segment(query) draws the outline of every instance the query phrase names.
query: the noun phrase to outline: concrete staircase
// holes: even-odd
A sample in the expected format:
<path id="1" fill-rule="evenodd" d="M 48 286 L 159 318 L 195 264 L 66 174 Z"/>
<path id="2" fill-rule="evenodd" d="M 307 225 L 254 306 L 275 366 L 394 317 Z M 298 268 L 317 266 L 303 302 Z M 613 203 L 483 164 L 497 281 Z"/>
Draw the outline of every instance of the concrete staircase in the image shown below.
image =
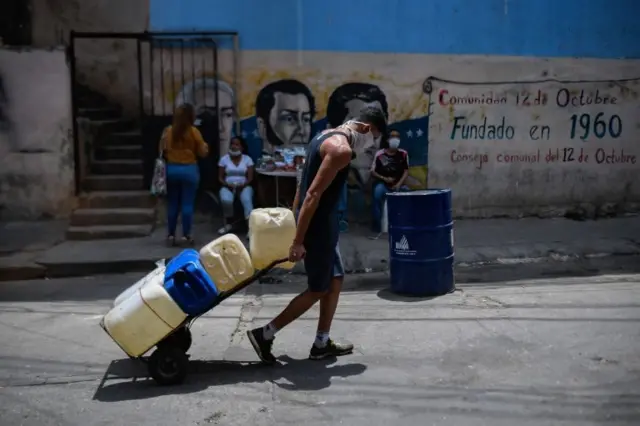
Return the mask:
<path id="1" fill-rule="evenodd" d="M 101 96 L 85 91 L 80 104 L 89 106 L 80 108 L 78 112 L 79 118 L 89 120 L 92 128 L 97 129 L 93 133 L 98 135 L 90 156 L 89 165 L 90 173 L 82 183 L 83 192 L 79 198 L 79 207 L 72 214 L 66 235 L 69 240 L 90 240 L 140 237 L 148 235 L 152 232 L 156 218 L 155 202 L 143 182 L 143 156 L 142 137 L 132 121 L 123 119 L 119 108 L 110 106 Z"/>

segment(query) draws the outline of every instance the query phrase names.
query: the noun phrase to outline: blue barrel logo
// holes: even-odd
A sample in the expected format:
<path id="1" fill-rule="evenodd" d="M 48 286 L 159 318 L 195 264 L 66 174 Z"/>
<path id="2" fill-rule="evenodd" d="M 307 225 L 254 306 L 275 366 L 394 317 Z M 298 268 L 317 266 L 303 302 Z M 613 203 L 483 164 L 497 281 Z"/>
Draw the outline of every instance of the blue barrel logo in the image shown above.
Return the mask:
<path id="1" fill-rule="evenodd" d="M 395 254 L 403 256 L 415 256 L 417 253 L 417 251 L 411 249 L 407 236 L 403 234 L 400 239 L 400 240 L 395 242 Z"/>
<path id="2" fill-rule="evenodd" d="M 451 202 L 451 191 L 447 189 L 388 194 L 387 199 L 388 211 L 391 291 L 403 294 L 419 296 L 447 294 L 454 289 L 454 250 L 453 224 Z"/>

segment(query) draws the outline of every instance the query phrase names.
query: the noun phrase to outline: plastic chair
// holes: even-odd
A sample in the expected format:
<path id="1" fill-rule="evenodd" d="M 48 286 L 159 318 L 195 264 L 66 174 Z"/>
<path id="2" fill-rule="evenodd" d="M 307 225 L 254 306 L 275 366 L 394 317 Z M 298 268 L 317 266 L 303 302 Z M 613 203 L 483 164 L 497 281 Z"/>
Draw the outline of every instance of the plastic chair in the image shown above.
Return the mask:
<path id="1" fill-rule="evenodd" d="M 214 226 L 216 230 L 220 227 L 226 226 L 226 223 L 221 202 L 217 194 L 209 190 L 203 192 L 209 200 L 214 204 L 214 217 L 216 216 L 220 218 L 220 226 L 218 227 Z M 242 212 L 242 206 L 240 202 L 239 197 L 234 197 L 234 217 L 238 216 L 238 212 Z M 244 218 L 243 214 L 240 214 L 238 219 L 232 223 L 233 226 L 237 225 L 237 223 L 241 222 Z"/>

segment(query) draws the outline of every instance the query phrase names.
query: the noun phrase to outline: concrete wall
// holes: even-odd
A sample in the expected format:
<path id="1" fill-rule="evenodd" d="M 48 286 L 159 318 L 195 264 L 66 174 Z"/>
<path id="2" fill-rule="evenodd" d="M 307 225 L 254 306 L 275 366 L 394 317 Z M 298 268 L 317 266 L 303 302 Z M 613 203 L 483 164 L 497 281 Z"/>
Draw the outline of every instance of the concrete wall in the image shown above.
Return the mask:
<path id="1" fill-rule="evenodd" d="M 240 58 L 241 79 L 239 93 L 231 90 L 233 63 L 231 51 L 221 51 L 220 58 L 218 97 L 221 113 L 219 130 L 220 152 L 226 153 L 230 138 L 235 132 L 234 122 L 239 121 L 241 134 L 248 142 L 250 155 L 257 159 L 262 150 L 270 150 L 275 142 L 282 142 L 288 145 L 306 144 L 317 132 L 330 126 L 335 126 L 357 113 L 364 104 L 373 103 L 382 107 L 388 114 L 393 127 L 409 135 L 403 140 L 402 147 L 409 151 L 411 166 L 411 185 L 416 188 L 422 188 L 426 185 L 428 153 L 428 98 L 420 91 L 425 77 L 420 68 L 400 74 L 394 72 L 398 65 L 386 55 L 364 54 L 358 55 L 323 52 L 243 51 Z M 210 84 L 208 89 L 202 90 L 200 84 L 210 83 L 215 76 L 203 70 L 202 62 L 211 61 L 209 52 L 199 51 L 195 71 L 190 68 L 190 60 L 186 65 L 185 75 L 189 76 L 185 81 L 179 72 L 166 72 L 164 76 L 164 91 L 158 83 L 155 88 L 155 110 L 171 112 L 174 105 L 186 98 L 200 110 L 215 105 L 214 85 Z M 377 146 L 371 146 L 359 152 L 353 164 L 355 170 L 350 177 L 350 195 L 349 204 L 353 218 L 362 218 L 362 212 L 367 208 L 369 193 L 369 170 Z M 172 58 L 179 64 L 180 50 L 163 49 L 164 63 L 170 63 Z M 160 82 L 160 70 L 157 66 L 154 82 Z M 362 63 L 369 63 L 367 70 L 363 71 Z M 195 82 L 189 77 L 196 74 Z M 331 62 L 330 70 L 326 65 Z"/>
<path id="2" fill-rule="evenodd" d="M 454 189 L 456 214 L 460 216 L 484 216 L 557 215 L 580 208 L 592 213 L 596 208 L 603 212 L 636 210 L 640 201 L 640 188 L 636 182 L 639 169 L 637 140 L 640 135 L 638 84 L 640 60 L 563 59 L 504 57 L 315 52 L 243 51 L 241 57 L 241 91 L 230 97 L 226 85 L 219 85 L 219 103 L 225 113 L 219 129 L 221 150 L 225 150 L 237 119 L 254 157 L 270 146 L 270 137 L 294 143 L 298 134 L 305 140 L 328 125 L 329 109 L 341 111 L 338 122 L 350 111 L 341 107 L 351 100 L 377 102 L 388 110 L 390 126 L 400 129 L 403 135 L 401 146 L 409 151 L 413 187 L 450 187 Z M 277 90 L 296 94 L 296 107 L 301 112 L 282 123 L 268 118 L 278 116 L 278 103 L 260 117 L 258 99 L 273 82 L 287 82 Z M 183 86 L 180 75 L 166 74 L 164 100 L 156 87 L 156 110 L 170 111 L 182 88 L 191 86 L 190 80 Z M 513 126 L 513 135 L 462 134 L 462 124 L 502 123 L 503 116 L 506 124 Z M 368 204 L 368 186 L 360 187 L 352 176 L 350 208 L 360 217 Z M 371 151 L 359 153 L 357 166 L 363 179 L 367 179 Z M 333 94 L 341 91 L 345 83 L 362 83 L 369 85 L 349 93 L 338 102 Z M 224 67 L 219 74 L 221 82 L 231 82 L 231 67 Z M 568 159 L 546 159 L 548 152 L 565 154 Z M 214 77 L 196 69 L 197 81 Z M 229 52 L 222 52 L 222 64 L 231 63 Z M 577 120 L 573 139 L 570 132 L 573 114 Z M 425 93 L 425 82 L 430 78 L 431 93 Z M 205 104 L 204 98 L 196 96 L 196 107 Z M 238 106 L 237 114 L 230 109 L 235 102 Z M 166 50 L 165 62 L 173 53 Z M 210 106 L 214 97 L 207 91 Z M 572 102 L 564 106 L 566 95 Z M 583 125 L 590 130 L 584 137 Z M 601 119 L 607 129 L 603 135 Z M 500 102 L 491 105 L 489 98 Z"/>
<path id="3" fill-rule="evenodd" d="M 148 29 L 149 11 L 149 0 L 31 0 L 33 21 L 33 42 L 35 47 L 44 47 L 61 45 L 68 42 L 70 31 L 113 32 L 140 32 Z M 76 42 L 77 73 L 80 82 L 102 93 L 115 102 L 122 105 L 128 115 L 135 115 L 138 111 L 138 87 L 136 43 L 130 40 L 116 39 L 99 40 L 83 39 Z"/>
<path id="4" fill-rule="evenodd" d="M 44 50 L 18 50 L 0 49 L 0 215 L 1 219 L 63 217 L 69 213 L 74 204 L 74 170 L 69 70 L 64 49 Z"/>
<path id="5" fill-rule="evenodd" d="M 151 0 L 151 27 L 158 30 L 211 29 L 238 30 L 242 37 L 242 48 L 250 50 L 302 50 L 349 52 L 506 55 L 510 56 L 640 58 L 640 27 L 636 24 L 640 3 L 634 0 L 561 0 L 349 0 L 312 1 L 308 0 L 279 0 L 277 4 L 258 0 L 240 0 L 233 2 L 211 2 L 207 0 Z"/>
<path id="6" fill-rule="evenodd" d="M 605 215 L 622 211 L 637 210 L 640 205 L 640 151 L 637 141 L 640 136 L 639 61 L 557 60 L 546 63 L 533 59 L 526 64 L 529 78 L 514 82 L 514 67 L 521 69 L 525 64 L 522 60 L 492 64 L 492 77 L 481 82 L 472 67 L 453 67 L 446 77 L 458 83 L 432 81 L 432 112 L 429 125 L 430 145 L 429 182 L 432 187 L 453 187 L 456 213 L 465 216 L 486 216 L 555 215 L 577 210 L 586 215 Z M 601 82 L 588 81 L 599 78 L 607 79 Z"/>

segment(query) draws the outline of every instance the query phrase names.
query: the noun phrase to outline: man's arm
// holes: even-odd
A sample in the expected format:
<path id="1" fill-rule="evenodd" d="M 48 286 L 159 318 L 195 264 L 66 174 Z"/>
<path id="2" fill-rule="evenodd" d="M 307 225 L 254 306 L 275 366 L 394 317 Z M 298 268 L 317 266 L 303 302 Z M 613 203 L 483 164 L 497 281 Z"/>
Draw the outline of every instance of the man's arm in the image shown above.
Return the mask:
<path id="1" fill-rule="evenodd" d="M 405 152 L 403 165 L 404 171 L 401 177 L 398 181 L 395 186 L 399 189 L 404 183 L 406 180 L 409 174 L 409 165 L 408 154 L 406 153 Z"/>
<path id="2" fill-rule="evenodd" d="M 299 203 L 300 184 L 299 183 L 296 187 L 296 190 L 293 202 L 292 209 L 295 217 L 296 214 L 296 210 L 298 209 Z"/>
<path id="3" fill-rule="evenodd" d="M 371 173 L 372 176 L 378 179 L 383 180 L 383 181 L 388 179 L 378 173 L 374 170 Z"/>
<path id="4" fill-rule="evenodd" d="M 342 142 L 339 136 L 332 136 L 326 140 L 321 149 L 325 147 L 325 154 L 322 162 L 314 179 L 309 187 L 301 207 L 298 219 L 296 235 L 294 240 L 294 244 L 302 244 L 304 240 L 310 222 L 317 209 L 321 197 L 334 179 L 339 171 L 350 164 L 352 152 L 348 145 Z"/>
<path id="5" fill-rule="evenodd" d="M 398 181 L 395 186 L 398 188 L 402 187 L 402 186 L 406 180 L 409 174 L 409 170 L 407 169 L 405 169 L 402 176 L 401 177 Z"/>

